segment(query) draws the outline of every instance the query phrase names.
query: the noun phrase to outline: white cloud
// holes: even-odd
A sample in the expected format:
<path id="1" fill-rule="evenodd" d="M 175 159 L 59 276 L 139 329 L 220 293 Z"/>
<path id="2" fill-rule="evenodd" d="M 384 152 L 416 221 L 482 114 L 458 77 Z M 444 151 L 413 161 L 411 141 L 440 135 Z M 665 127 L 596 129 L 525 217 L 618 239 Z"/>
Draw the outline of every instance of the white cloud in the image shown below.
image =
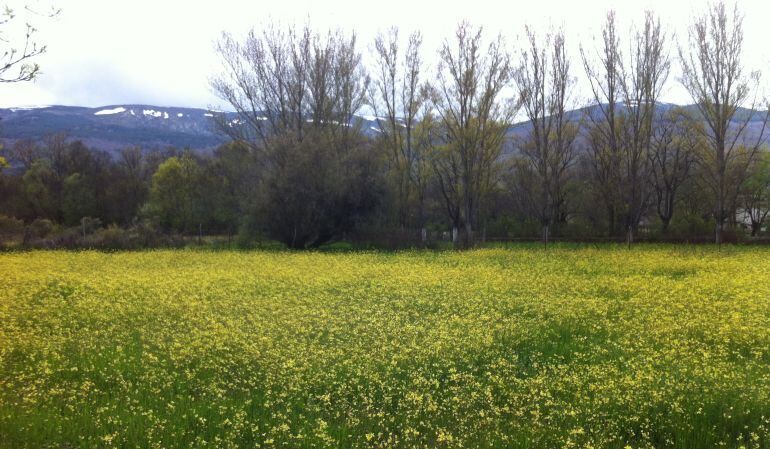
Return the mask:
<path id="1" fill-rule="evenodd" d="M 621 21 L 642 17 L 644 9 L 654 9 L 681 37 L 686 37 L 686 27 L 696 11 L 704 9 L 707 0 L 674 1 L 670 0 L 651 0 L 636 2 L 604 0 L 591 1 L 547 0 L 532 2 L 503 2 L 490 0 L 414 1 L 363 2 L 350 0 L 257 2 L 232 0 L 215 3 L 174 0 L 159 1 L 137 0 L 133 2 L 71 0 L 61 3 L 63 13 L 53 23 L 39 23 L 41 41 L 48 45 L 48 53 L 39 58 L 43 73 L 36 83 L 0 85 L 0 105 L 61 104 L 96 106 L 127 103 L 166 106 L 224 107 L 209 90 L 208 78 L 220 68 L 213 42 L 225 28 L 239 36 L 269 17 L 285 22 L 303 23 L 307 21 L 320 28 L 340 27 L 357 31 L 362 50 L 368 51 L 376 31 L 396 24 L 405 32 L 420 29 L 425 37 L 425 60 L 430 65 L 435 64 L 435 52 L 442 39 L 451 35 L 456 23 L 464 18 L 484 26 L 488 33 L 502 32 L 512 44 L 521 35 L 526 22 L 541 30 L 550 24 L 564 26 L 572 57 L 574 74 L 580 79 L 584 79 L 578 48 L 579 43 L 590 46 L 608 8 L 616 8 Z M 740 0 L 740 7 L 746 12 L 746 61 L 750 68 L 769 67 L 764 22 L 769 9 L 763 0 Z M 688 101 L 673 75 L 665 99 L 677 102 Z M 671 45 L 672 57 L 676 56 L 676 47 Z"/>

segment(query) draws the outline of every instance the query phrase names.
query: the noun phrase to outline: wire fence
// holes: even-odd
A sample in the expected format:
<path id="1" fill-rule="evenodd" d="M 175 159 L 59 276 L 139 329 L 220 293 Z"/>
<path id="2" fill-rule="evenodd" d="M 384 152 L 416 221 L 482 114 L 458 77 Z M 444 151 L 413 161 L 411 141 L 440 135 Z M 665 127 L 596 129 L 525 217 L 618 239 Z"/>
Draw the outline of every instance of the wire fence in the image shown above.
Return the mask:
<path id="1" fill-rule="evenodd" d="M 370 243 L 374 246 L 397 248 L 398 247 L 428 247 L 438 244 L 452 244 L 454 240 L 451 231 L 422 231 L 418 229 L 399 229 L 395 230 L 371 230 L 367 232 L 358 232 L 349 236 L 351 241 L 362 243 Z M 670 236 L 652 235 L 648 233 L 638 233 L 630 243 L 625 235 L 609 236 L 549 236 L 546 243 L 603 244 L 651 244 L 655 243 L 668 244 L 690 244 L 694 245 L 715 244 L 714 235 L 676 236 Z M 532 243 L 546 244 L 542 235 L 518 236 L 509 236 L 491 235 L 481 232 L 476 235 L 476 242 L 481 244 Z M 729 244 L 762 245 L 770 245 L 770 235 L 751 236 L 747 233 L 724 233 L 722 243 Z"/>

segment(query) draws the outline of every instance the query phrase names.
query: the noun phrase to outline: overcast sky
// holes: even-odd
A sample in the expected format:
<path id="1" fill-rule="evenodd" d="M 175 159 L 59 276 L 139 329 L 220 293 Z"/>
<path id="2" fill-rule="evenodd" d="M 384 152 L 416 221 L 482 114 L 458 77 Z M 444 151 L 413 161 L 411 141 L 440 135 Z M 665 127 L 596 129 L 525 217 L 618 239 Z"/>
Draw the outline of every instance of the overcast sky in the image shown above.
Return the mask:
<path id="1" fill-rule="evenodd" d="M 646 8 L 656 11 L 681 40 L 686 38 L 686 31 L 692 17 L 704 9 L 708 2 L 701 0 L 642 0 L 638 1 L 606 0 L 522 0 L 492 1 L 488 0 L 434 1 L 406 0 L 369 1 L 335 0 L 256 0 L 246 1 L 222 0 L 214 2 L 171 0 L 60 0 L 61 15 L 52 21 L 38 20 L 39 40 L 48 45 L 48 53 L 38 58 L 43 73 L 35 83 L 0 85 L 0 106 L 50 105 L 55 104 L 93 106 L 134 103 L 164 106 L 226 107 L 208 88 L 208 78 L 220 69 L 213 43 L 224 29 L 239 35 L 271 18 L 285 22 L 310 23 L 318 28 L 340 27 L 357 32 L 364 52 L 369 52 L 375 32 L 397 24 L 404 33 L 418 28 L 425 36 L 424 52 L 427 64 L 434 64 L 439 43 L 452 32 L 459 20 L 466 19 L 484 27 L 489 36 L 502 31 L 514 53 L 526 23 L 542 31 L 550 25 L 563 26 L 573 60 L 573 74 L 584 79 L 578 51 L 579 43 L 590 47 L 607 10 L 615 8 L 624 30 L 631 20 L 640 21 Z M 770 82 L 770 61 L 768 24 L 770 9 L 768 0 L 739 0 L 739 6 L 745 13 L 745 60 L 748 68 L 764 70 L 766 81 Z M 687 103 L 688 99 L 679 86 L 674 72 L 664 98 L 667 102 Z M 671 44 L 672 57 L 676 55 L 676 46 Z"/>

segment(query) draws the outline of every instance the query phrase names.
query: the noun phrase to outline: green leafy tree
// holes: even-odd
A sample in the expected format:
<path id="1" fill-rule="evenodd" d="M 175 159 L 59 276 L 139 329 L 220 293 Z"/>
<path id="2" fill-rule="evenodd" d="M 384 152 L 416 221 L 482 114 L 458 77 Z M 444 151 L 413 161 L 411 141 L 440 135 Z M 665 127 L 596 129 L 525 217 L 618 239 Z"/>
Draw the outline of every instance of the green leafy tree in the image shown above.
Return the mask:
<path id="1" fill-rule="evenodd" d="M 63 180 L 62 202 L 61 206 L 64 223 L 69 226 L 74 226 L 79 224 L 82 218 L 94 216 L 99 214 L 99 205 L 93 186 L 85 176 L 79 173 L 73 173 Z"/>
<path id="2" fill-rule="evenodd" d="M 748 221 L 751 228 L 751 235 L 756 236 L 761 229 L 770 211 L 770 154 L 767 150 L 758 154 L 757 160 L 752 165 L 749 170 L 749 175 L 744 183 L 743 192 L 741 196 L 744 218 Z"/>
<path id="3" fill-rule="evenodd" d="M 119 159 L 109 167 L 110 179 L 105 193 L 107 222 L 126 225 L 133 221 L 142 205 L 147 201 L 149 194 L 149 189 L 152 173 L 140 148 L 129 148 L 121 151 Z"/>
<path id="4" fill-rule="evenodd" d="M 149 202 L 146 207 L 146 213 L 157 220 L 159 225 L 168 230 L 183 232 L 192 232 L 201 222 L 201 208 L 199 192 L 199 183 L 201 175 L 201 170 L 197 161 L 189 153 L 179 157 L 172 157 L 161 163 L 152 178 Z"/>
<path id="5" fill-rule="evenodd" d="M 217 148 L 212 159 L 204 166 L 204 198 L 210 227 L 230 235 L 240 230 L 244 233 L 253 233 L 257 218 L 257 206 L 255 201 L 258 196 L 258 173 L 257 162 L 253 153 L 244 142 L 234 141 Z"/>
<path id="6" fill-rule="evenodd" d="M 272 171 L 266 183 L 267 193 L 262 216 L 269 234 L 292 248 L 299 249 L 315 247 L 340 237 L 349 231 L 377 205 L 381 194 L 381 181 L 378 177 L 371 150 L 360 145 L 347 152 L 343 152 L 321 136 L 315 136 L 300 143 L 288 142 L 281 152 L 288 159 Z"/>
<path id="7" fill-rule="evenodd" d="M 38 160 L 25 173 L 22 178 L 24 194 L 25 198 L 34 217 L 53 219 L 58 219 L 58 201 L 56 185 L 56 176 L 47 160 Z"/>

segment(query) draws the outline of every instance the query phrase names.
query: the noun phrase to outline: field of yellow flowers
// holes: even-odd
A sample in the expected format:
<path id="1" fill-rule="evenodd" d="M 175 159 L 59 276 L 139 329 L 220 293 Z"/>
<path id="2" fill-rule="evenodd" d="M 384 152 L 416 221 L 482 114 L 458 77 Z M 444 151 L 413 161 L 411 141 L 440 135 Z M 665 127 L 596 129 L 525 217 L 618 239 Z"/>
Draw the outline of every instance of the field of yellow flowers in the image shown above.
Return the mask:
<path id="1" fill-rule="evenodd" d="M 770 249 L 642 246 L 630 250 L 620 247 L 555 247 L 546 251 L 531 245 L 461 252 L 314 253 L 171 250 L 125 253 L 71 252 L 0 253 L 0 448 L 328 448 L 770 448 Z"/>

